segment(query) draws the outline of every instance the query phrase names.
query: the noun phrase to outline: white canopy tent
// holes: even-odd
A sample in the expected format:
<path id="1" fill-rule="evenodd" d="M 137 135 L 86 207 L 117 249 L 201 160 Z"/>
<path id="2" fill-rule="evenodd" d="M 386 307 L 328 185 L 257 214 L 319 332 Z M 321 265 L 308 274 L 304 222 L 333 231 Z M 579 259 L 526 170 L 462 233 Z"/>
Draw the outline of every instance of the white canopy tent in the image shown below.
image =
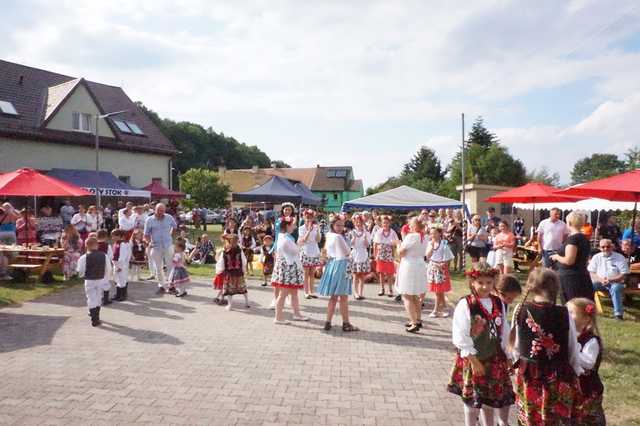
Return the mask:
<path id="1" fill-rule="evenodd" d="M 403 185 L 399 187 L 382 192 L 345 202 L 342 207 L 343 211 L 358 209 L 382 209 L 403 210 L 407 211 L 428 208 L 462 208 L 462 202 L 452 199 L 434 194 L 421 191 L 411 187 Z"/>
<path id="2" fill-rule="evenodd" d="M 543 210 L 545 209 L 558 208 L 562 210 L 592 211 L 609 210 L 634 211 L 634 202 L 617 202 L 596 198 L 591 198 L 575 202 L 549 203 L 539 203 L 535 204 L 535 209 Z M 529 210 L 534 208 L 534 204 L 524 203 L 514 203 L 513 206 L 518 209 Z"/>

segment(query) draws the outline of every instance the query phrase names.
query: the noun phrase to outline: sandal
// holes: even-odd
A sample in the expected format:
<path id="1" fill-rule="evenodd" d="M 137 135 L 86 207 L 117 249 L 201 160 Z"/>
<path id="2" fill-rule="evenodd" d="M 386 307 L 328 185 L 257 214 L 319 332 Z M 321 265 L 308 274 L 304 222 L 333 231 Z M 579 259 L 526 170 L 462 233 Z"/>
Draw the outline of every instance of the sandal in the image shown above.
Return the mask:
<path id="1" fill-rule="evenodd" d="M 350 332 L 359 331 L 359 329 L 351 324 L 349 323 L 343 323 L 342 327 L 342 331 L 345 332 Z"/>
<path id="2" fill-rule="evenodd" d="M 331 322 L 327 321 L 326 321 L 324 325 L 324 330 L 327 331 L 331 330 L 332 326 Z"/>
<path id="3" fill-rule="evenodd" d="M 309 294 L 307 294 L 303 297 L 308 300 L 313 299 L 313 296 Z"/>
<path id="4" fill-rule="evenodd" d="M 431 318 L 436 318 L 438 317 L 438 313 L 434 311 L 435 312 L 431 312 L 428 316 Z"/>
<path id="5" fill-rule="evenodd" d="M 318 297 L 316 294 L 312 294 L 310 295 L 312 299 L 317 299 Z"/>
<path id="6" fill-rule="evenodd" d="M 420 329 L 423 328 L 423 323 L 420 319 L 420 321 L 416 322 L 416 324 Z M 406 328 L 411 327 L 413 323 L 409 322 L 407 322 L 404 324 Z"/>
<path id="7" fill-rule="evenodd" d="M 379 296 L 383 296 L 385 295 L 385 291 L 383 290 L 379 292 L 378 295 Z"/>
<path id="8" fill-rule="evenodd" d="M 412 324 L 411 326 L 406 328 L 406 332 L 413 333 L 417 333 L 420 329 L 419 325 L 417 324 Z"/>

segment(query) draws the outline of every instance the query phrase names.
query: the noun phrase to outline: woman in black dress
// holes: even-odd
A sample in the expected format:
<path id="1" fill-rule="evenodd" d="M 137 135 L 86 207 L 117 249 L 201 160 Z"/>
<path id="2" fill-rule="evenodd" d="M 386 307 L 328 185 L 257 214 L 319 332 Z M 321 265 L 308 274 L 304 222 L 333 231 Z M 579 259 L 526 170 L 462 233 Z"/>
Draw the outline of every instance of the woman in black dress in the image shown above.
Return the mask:
<path id="1" fill-rule="evenodd" d="M 585 297 L 593 300 L 593 288 L 590 276 L 587 267 L 591 248 L 590 243 L 587 237 L 580 232 L 585 220 L 584 216 L 575 212 L 571 212 L 566 218 L 570 233 L 565 243 L 558 253 L 551 256 L 551 260 L 555 262 L 555 266 L 560 279 L 561 287 L 561 301 L 563 305 L 568 301 L 577 297 Z"/>

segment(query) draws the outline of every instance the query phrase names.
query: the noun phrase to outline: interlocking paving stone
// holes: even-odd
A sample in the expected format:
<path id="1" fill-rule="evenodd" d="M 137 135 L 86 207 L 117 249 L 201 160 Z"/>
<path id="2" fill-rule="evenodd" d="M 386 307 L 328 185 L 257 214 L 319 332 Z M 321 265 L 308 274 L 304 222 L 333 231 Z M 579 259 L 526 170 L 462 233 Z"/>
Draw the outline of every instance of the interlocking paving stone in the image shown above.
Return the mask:
<path id="1" fill-rule="evenodd" d="M 285 424 L 352 425 L 459 425 L 462 420 L 462 405 L 458 398 L 444 391 L 453 357 L 449 319 L 427 319 L 424 332 L 415 336 L 404 332 L 405 315 L 401 305 L 386 297 L 376 297 L 377 287 L 369 285 L 366 290 L 367 300 L 350 302 L 351 322 L 362 329 L 356 333 L 342 333 L 340 316 L 335 317 L 332 331 L 323 332 L 327 299 L 301 300 L 302 310 L 312 320 L 284 326 L 273 325 L 273 311 L 267 309 L 273 292 L 250 281 L 250 309 L 246 309 L 237 296 L 231 313 L 212 303 L 213 293 L 208 280 L 193 279 L 187 298 L 155 295 L 155 283 L 130 283 L 129 301 L 102 308 L 103 327 L 90 327 L 81 285 L 22 305 L 0 309 L 0 360 L 5 367 L 0 392 L 0 424 L 160 424 L 281 425 Z"/>

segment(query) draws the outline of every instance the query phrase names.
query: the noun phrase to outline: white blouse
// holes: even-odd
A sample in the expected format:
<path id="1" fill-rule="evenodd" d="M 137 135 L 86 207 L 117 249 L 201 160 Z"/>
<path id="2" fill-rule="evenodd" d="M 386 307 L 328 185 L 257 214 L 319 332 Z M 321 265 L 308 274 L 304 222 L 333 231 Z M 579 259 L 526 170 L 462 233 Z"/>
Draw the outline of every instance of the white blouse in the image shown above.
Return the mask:
<path id="1" fill-rule="evenodd" d="M 219 252 L 218 257 L 216 261 L 216 275 L 218 275 L 222 273 L 226 270 L 225 268 L 224 255 L 224 250 L 223 250 Z M 247 266 L 247 260 L 245 256 L 244 252 L 241 251 L 242 266 L 242 270 L 245 271 Z"/>
<path id="2" fill-rule="evenodd" d="M 400 249 L 404 251 L 403 255 L 402 260 L 411 261 L 419 261 L 424 262 L 424 257 L 426 253 L 428 242 L 424 236 L 422 239 L 419 233 L 408 233 L 405 237 L 401 244 Z"/>
<path id="3" fill-rule="evenodd" d="M 395 231 L 392 229 L 389 230 L 389 234 L 385 237 L 383 228 L 379 228 L 374 235 L 373 242 L 377 244 L 387 244 L 392 245 L 398 241 L 398 237 Z"/>
<path id="4" fill-rule="evenodd" d="M 430 261 L 439 262 L 448 262 L 454 258 L 453 254 L 450 249 L 446 240 L 441 240 L 437 248 L 435 248 L 435 243 L 432 241 L 429 242 L 429 246 L 432 250 L 429 259 Z"/>
<path id="5" fill-rule="evenodd" d="M 592 338 L 585 343 L 578 355 L 578 363 L 583 369 L 588 370 L 592 370 L 595 366 L 597 359 L 601 349 L 597 339 L 596 338 Z"/>
<path id="6" fill-rule="evenodd" d="M 308 237 L 304 240 L 307 230 L 307 226 L 308 225 L 304 224 L 299 227 L 298 236 L 299 234 L 298 243 L 301 247 L 302 253 L 309 257 L 320 257 L 320 250 L 318 244 L 320 238 L 320 234 L 318 225 L 313 224 L 309 233 Z"/>
<path id="7" fill-rule="evenodd" d="M 471 318 L 469 309 L 466 298 L 462 298 L 458 303 L 454 311 L 452 327 L 452 339 L 453 343 L 460 351 L 460 356 L 465 357 L 478 354 L 470 335 L 471 325 Z M 509 329 L 506 323 L 502 324 L 501 343 L 502 350 L 507 354 L 507 345 L 509 337 Z M 480 301 L 485 309 L 489 312 L 493 309 L 493 304 L 491 298 L 481 298 Z M 504 303 L 502 315 L 504 321 L 507 317 Z"/>
<path id="8" fill-rule="evenodd" d="M 348 258 L 350 253 L 350 249 L 344 237 L 332 232 L 327 234 L 325 247 L 329 258 L 333 258 L 337 260 Z"/>
<path id="9" fill-rule="evenodd" d="M 365 229 L 361 232 L 355 229 L 349 234 L 351 235 L 352 253 L 351 253 L 353 261 L 357 263 L 363 263 L 369 261 L 369 256 L 368 249 L 371 242 L 371 235 Z"/>
<path id="10" fill-rule="evenodd" d="M 276 256 L 279 260 L 280 258 L 284 259 L 288 265 L 298 264 L 301 268 L 301 262 L 299 256 L 300 251 L 298 246 L 288 234 L 281 233 L 278 238 L 276 250 Z"/>
<path id="11" fill-rule="evenodd" d="M 124 231 L 128 231 L 134 229 L 134 228 L 136 224 L 136 215 L 132 213 L 128 217 L 124 214 L 120 214 L 118 220 L 118 224 L 120 229 Z"/>

